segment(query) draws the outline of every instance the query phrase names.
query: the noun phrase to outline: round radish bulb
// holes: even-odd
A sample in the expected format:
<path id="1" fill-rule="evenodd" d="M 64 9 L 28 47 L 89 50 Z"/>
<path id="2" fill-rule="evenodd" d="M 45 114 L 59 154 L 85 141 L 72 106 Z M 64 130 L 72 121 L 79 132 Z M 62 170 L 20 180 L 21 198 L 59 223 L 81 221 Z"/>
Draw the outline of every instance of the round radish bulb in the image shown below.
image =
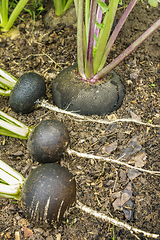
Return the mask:
<path id="1" fill-rule="evenodd" d="M 22 196 L 22 206 L 27 217 L 30 221 L 40 223 L 40 224 L 47 223 L 51 224 L 56 221 L 59 222 L 63 217 L 65 212 L 76 200 L 76 183 L 74 178 L 72 174 L 65 167 L 61 167 L 58 163 L 50 163 L 49 164 L 45 164 L 38 167 L 32 171 L 26 180 L 23 186 L 22 193 L 21 198 Z"/>
<path id="2" fill-rule="evenodd" d="M 67 129 L 64 124 L 57 120 L 53 119 L 51 120 L 45 120 L 40 122 L 33 130 L 29 136 L 28 141 L 28 148 L 33 159 L 33 160 L 37 161 L 41 163 L 49 163 L 58 161 L 61 158 L 62 154 L 66 149 L 68 145 L 69 141 L 69 134 Z"/>
<path id="3" fill-rule="evenodd" d="M 30 72 L 21 76 L 16 84 L 12 90 L 10 96 L 9 102 L 12 110 L 17 113 L 28 113 L 34 110 L 36 105 L 35 102 L 35 101 L 44 97 L 46 93 L 46 86 L 43 77 L 34 72 Z"/>

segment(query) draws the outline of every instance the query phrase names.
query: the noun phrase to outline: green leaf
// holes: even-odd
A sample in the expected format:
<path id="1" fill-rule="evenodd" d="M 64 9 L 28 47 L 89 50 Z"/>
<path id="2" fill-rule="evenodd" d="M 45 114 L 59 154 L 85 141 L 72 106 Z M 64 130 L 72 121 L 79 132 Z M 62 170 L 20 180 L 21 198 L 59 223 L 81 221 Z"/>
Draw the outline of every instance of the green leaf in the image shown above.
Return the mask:
<path id="1" fill-rule="evenodd" d="M 41 6 L 36 10 L 39 11 L 43 11 L 44 10 L 43 6 Z"/>
<path id="2" fill-rule="evenodd" d="M 100 29 L 104 28 L 104 23 L 99 24 L 96 20 L 95 23 L 98 29 Z"/>
<path id="3" fill-rule="evenodd" d="M 108 10 L 109 12 L 109 9 L 107 5 L 103 2 L 101 0 L 97 0 L 97 2 L 101 9 L 103 14 L 107 12 Z"/>
<path id="4" fill-rule="evenodd" d="M 119 4 L 122 5 L 122 0 L 119 0 Z"/>
<path id="5" fill-rule="evenodd" d="M 153 7 L 157 7 L 158 5 L 158 0 L 148 0 L 148 3 Z"/>

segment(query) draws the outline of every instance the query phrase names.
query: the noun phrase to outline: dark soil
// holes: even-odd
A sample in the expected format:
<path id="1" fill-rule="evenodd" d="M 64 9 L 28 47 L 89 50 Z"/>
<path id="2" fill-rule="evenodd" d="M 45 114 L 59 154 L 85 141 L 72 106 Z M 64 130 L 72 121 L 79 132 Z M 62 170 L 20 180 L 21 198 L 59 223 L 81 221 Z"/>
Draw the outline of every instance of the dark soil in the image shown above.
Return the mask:
<path id="1" fill-rule="evenodd" d="M 128 174 L 128 168 L 94 159 L 81 158 L 65 154 L 61 159 L 60 164 L 67 167 L 75 177 L 77 184 L 77 199 L 89 207 L 144 231 L 152 233 L 160 234 L 160 176 L 142 172 L 131 181 Z M 31 71 L 41 74 L 45 79 L 47 87 L 47 94 L 46 99 L 53 104 L 51 84 L 54 79 L 60 71 L 76 62 L 76 26 L 71 27 L 59 26 L 53 29 L 45 29 L 43 23 L 41 14 L 34 23 L 27 14 L 23 12 L 23 19 L 17 21 L 15 25 L 19 30 L 19 35 L 1 39 L 0 48 L 0 67 L 18 78 L 24 73 Z M 0 109 L 29 126 L 38 124 L 41 120 L 54 118 L 64 122 L 70 133 L 70 147 L 76 151 L 118 159 L 126 148 L 133 137 L 137 137 L 137 143 L 140 147 L 133 154 L 129 151 L 127 161 L 132 160 L 133 156 L 143 152 L 147 158 L 145 164 L 142 168 L 156 171 L 160 171 L 159 147 L 160 129 L 133 123 L 126 122 L 107 125 L 96 123 L 78 121 L 72 117 L 46 109 L 41 108 L 29 114 L 17 114 L 12 111 L 9 105 L 9 98 L 0 97 Z M 109 116 L 95 117 L 108 120 L 124 118 L 129 118 L 134 112 L 134 117 L 140 117 L 143 122 L 151 122 L 155 124 L 160 124 L 160 96 L 159 92 L 160 84 L 160 28 L 129 57 L 115 69 L 122 79 L 126 87 L 126 96 L 120 109 Z M 128 231 L 110 224 L 87 214 L 74 207 L 61 223 L 48 228 L 32 224 L 25 218 L 20 202 L 0 198 L 0 239 L 58 240 L 87 239 L 115 239 L 119 240 L 132 239 L 149 239 L 141 235 L 136 236 Z M 109 61 L 116 57 L 160 17 L 160 5 L 156 8 L 152 8 L 144 2 L 140 2 L 136 5 L 120 33 L 109 57 Z M 27 141 L 4 136 L 0 136 L 0 158 L 21 173 L 27 177 L 31 170 L 39 164 L 33 161 L 27 149 Z M 115 199 L 112 194 L 123 190 L 130 181 L 132 195 L 130 199 L 134 206 L 129 209 L 132 216 L 127 219 L 123 211 L 114 210 L 113 203 Z M 113 143 L 118 145 L 109 153 L 107 145 Z M 123 9 L 118 9 L 117 20 L 121 14 Z M 23 236 L 28 233 L 28 237 Z"/>

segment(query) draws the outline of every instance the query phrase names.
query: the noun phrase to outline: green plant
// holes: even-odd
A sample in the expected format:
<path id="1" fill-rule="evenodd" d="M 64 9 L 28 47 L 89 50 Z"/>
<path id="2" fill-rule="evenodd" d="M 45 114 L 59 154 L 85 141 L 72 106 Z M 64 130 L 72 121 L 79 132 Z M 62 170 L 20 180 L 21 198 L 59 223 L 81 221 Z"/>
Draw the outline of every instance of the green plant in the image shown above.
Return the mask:
<path id="1" fill-rule="evenodd" d="M 73 1 L 74 0 L 53 0 L 54 4 L 54 7 L 55 11 L 54 9 L 55 15 L 59 16 L 63 14 L 71 5 Z"/>
<path id="2" fill-rule="evenodd" d="M 7 72 L 2 69 L 0 69 L 0 95 L 5 96 L 10 96 L 11 91 L 16 84 L 18 80 L 19 79 L 17 79 L 13 76 Z"/>
<path id="3" fill-rule="evenodd" d="M 157 86 L 156 85 L 152 83 L 152 84 L 149 85 L 149 87 L 153 88 L 153 87 Z"/>
<path id="4" fill-rule="evenodd" d="M 30 0 L 20 0 L 16 5 L 10 16 L 9 15 L 9 4 L 10 4 L 9 0 L 0 0 L 0 27 L 1 31 L 3 31 L 4 32 L 9 30 L 13 25 L 15 21 L 20 13 L 24 8 L 24 7 L 27 3 Z"/>
<path id="5" fill-rule="evenodd" d="M 122 53 L 119 56 L 106 66 L 105 66 L 107 58 L 109 54 L 119 32 L 126 20 L 129 14 L 135 5 L 138 0 L 131 0 L 128 5 L 121 17 L 113 32 L 111 33 L 112 28 L 116 12 L 119 4 L 119 0 L 110 0 L 108 6 L 106 5 L 104 0 L 85 0 L 85 4 L 83 0 L 74 0 L 75 5 L 77 14 L 77 57 L 79 73 L 84 81 L 88 81 L 91 83 L 95 83 L 97 80 L 102 79 L 112 70 L 118 65 L 149 37 L 155 31 L 160 27 L 160 18 Z M 154 0 L 149 2 L 152 6 L 156 6 L 158 4 L 158 0 Z"/>
<path id="6" fill-rule="evenodd" d="M 114 228 L 114 224 L 110 229 L 110 230 L 112 233 L 112 240 L 115 240 L 115 235 Z"/>
<path id="7" fill-rule="evenodd" d="M 28 127 L 24 124 L 12 117 L 2 111 L 0 111 L 0 135 L 3 135 L 12 137 L 22 139 L 28 139 L 28 137 L 33 128 L 34 127 Z"/>

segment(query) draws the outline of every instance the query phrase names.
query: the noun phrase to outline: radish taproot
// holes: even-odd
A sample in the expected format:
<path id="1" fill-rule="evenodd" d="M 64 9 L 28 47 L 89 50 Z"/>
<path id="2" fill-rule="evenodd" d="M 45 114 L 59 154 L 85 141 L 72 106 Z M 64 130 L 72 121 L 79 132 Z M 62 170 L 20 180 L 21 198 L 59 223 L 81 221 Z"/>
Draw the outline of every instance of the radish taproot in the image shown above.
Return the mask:
<path id="1" fill-rule="evenodd" d="M 76 199 L 76 183 L 74 177 L 67 168 L 63 167 L 56 163 L 52 163 L 44 164 L 32 170 L 28 177 L 25 179 L 21 174 L 17 172 L 5 163 L 0 160 L 1 181 L 0 186 L 0 196 L 8 198 L 11 198 L 22 201 L 22 207 L 26 216 L 31 222 L 41 224 L 58 222 L 62 220 L 65 212 L 70 207 L 75 203 Z"/>
<path id="2" fill-rule="evenodd" d="M 30 152 L 32 159 L 41 163 L 49 163 L 59 161 L 64 151 L 66 150 L 69 143 L 69 134 L 68 130 L 65 125 L 61 122 L 55 119 L 45 120 L 41 121 L 38 125 L 33 128 L 33 126 L 29 127 L 12 117 L 5 113 L 1 111 L 0 112 L 0 135 L 10 136 L 12 137 L 29 140 L 28 141 L 28 148 Z"/>
<path id="3" fill-rule="evenodd" d="M 46 93 L 46 86 L 43 77 L 36 73 L 32 72 L 28 72 L 28 73 L 22 75 L 17 82 L 13 88 L 10 94 L 10 98 L 9 100 L 11 108 L 14 112 L 19 113 L 28 113 L 34 110 L 36 106 L 35 102 L 36 102 L 37 99 L 40 99 L 44 97 Z"/>
<path id="4" fill-rule="evenodd" d="M 67 129 L 64 124 L 57 120 L 53 119 L 51 120 L 45 120 L 40 122 L 33 130 L 30 134 L 28 140 L 28 148 L 33 159 L 41 163 L 52 162 L 59 160 L 62 155 L 62 154 L 66 149 L 68 145 L 69 141 L 69 134 Z"/>

